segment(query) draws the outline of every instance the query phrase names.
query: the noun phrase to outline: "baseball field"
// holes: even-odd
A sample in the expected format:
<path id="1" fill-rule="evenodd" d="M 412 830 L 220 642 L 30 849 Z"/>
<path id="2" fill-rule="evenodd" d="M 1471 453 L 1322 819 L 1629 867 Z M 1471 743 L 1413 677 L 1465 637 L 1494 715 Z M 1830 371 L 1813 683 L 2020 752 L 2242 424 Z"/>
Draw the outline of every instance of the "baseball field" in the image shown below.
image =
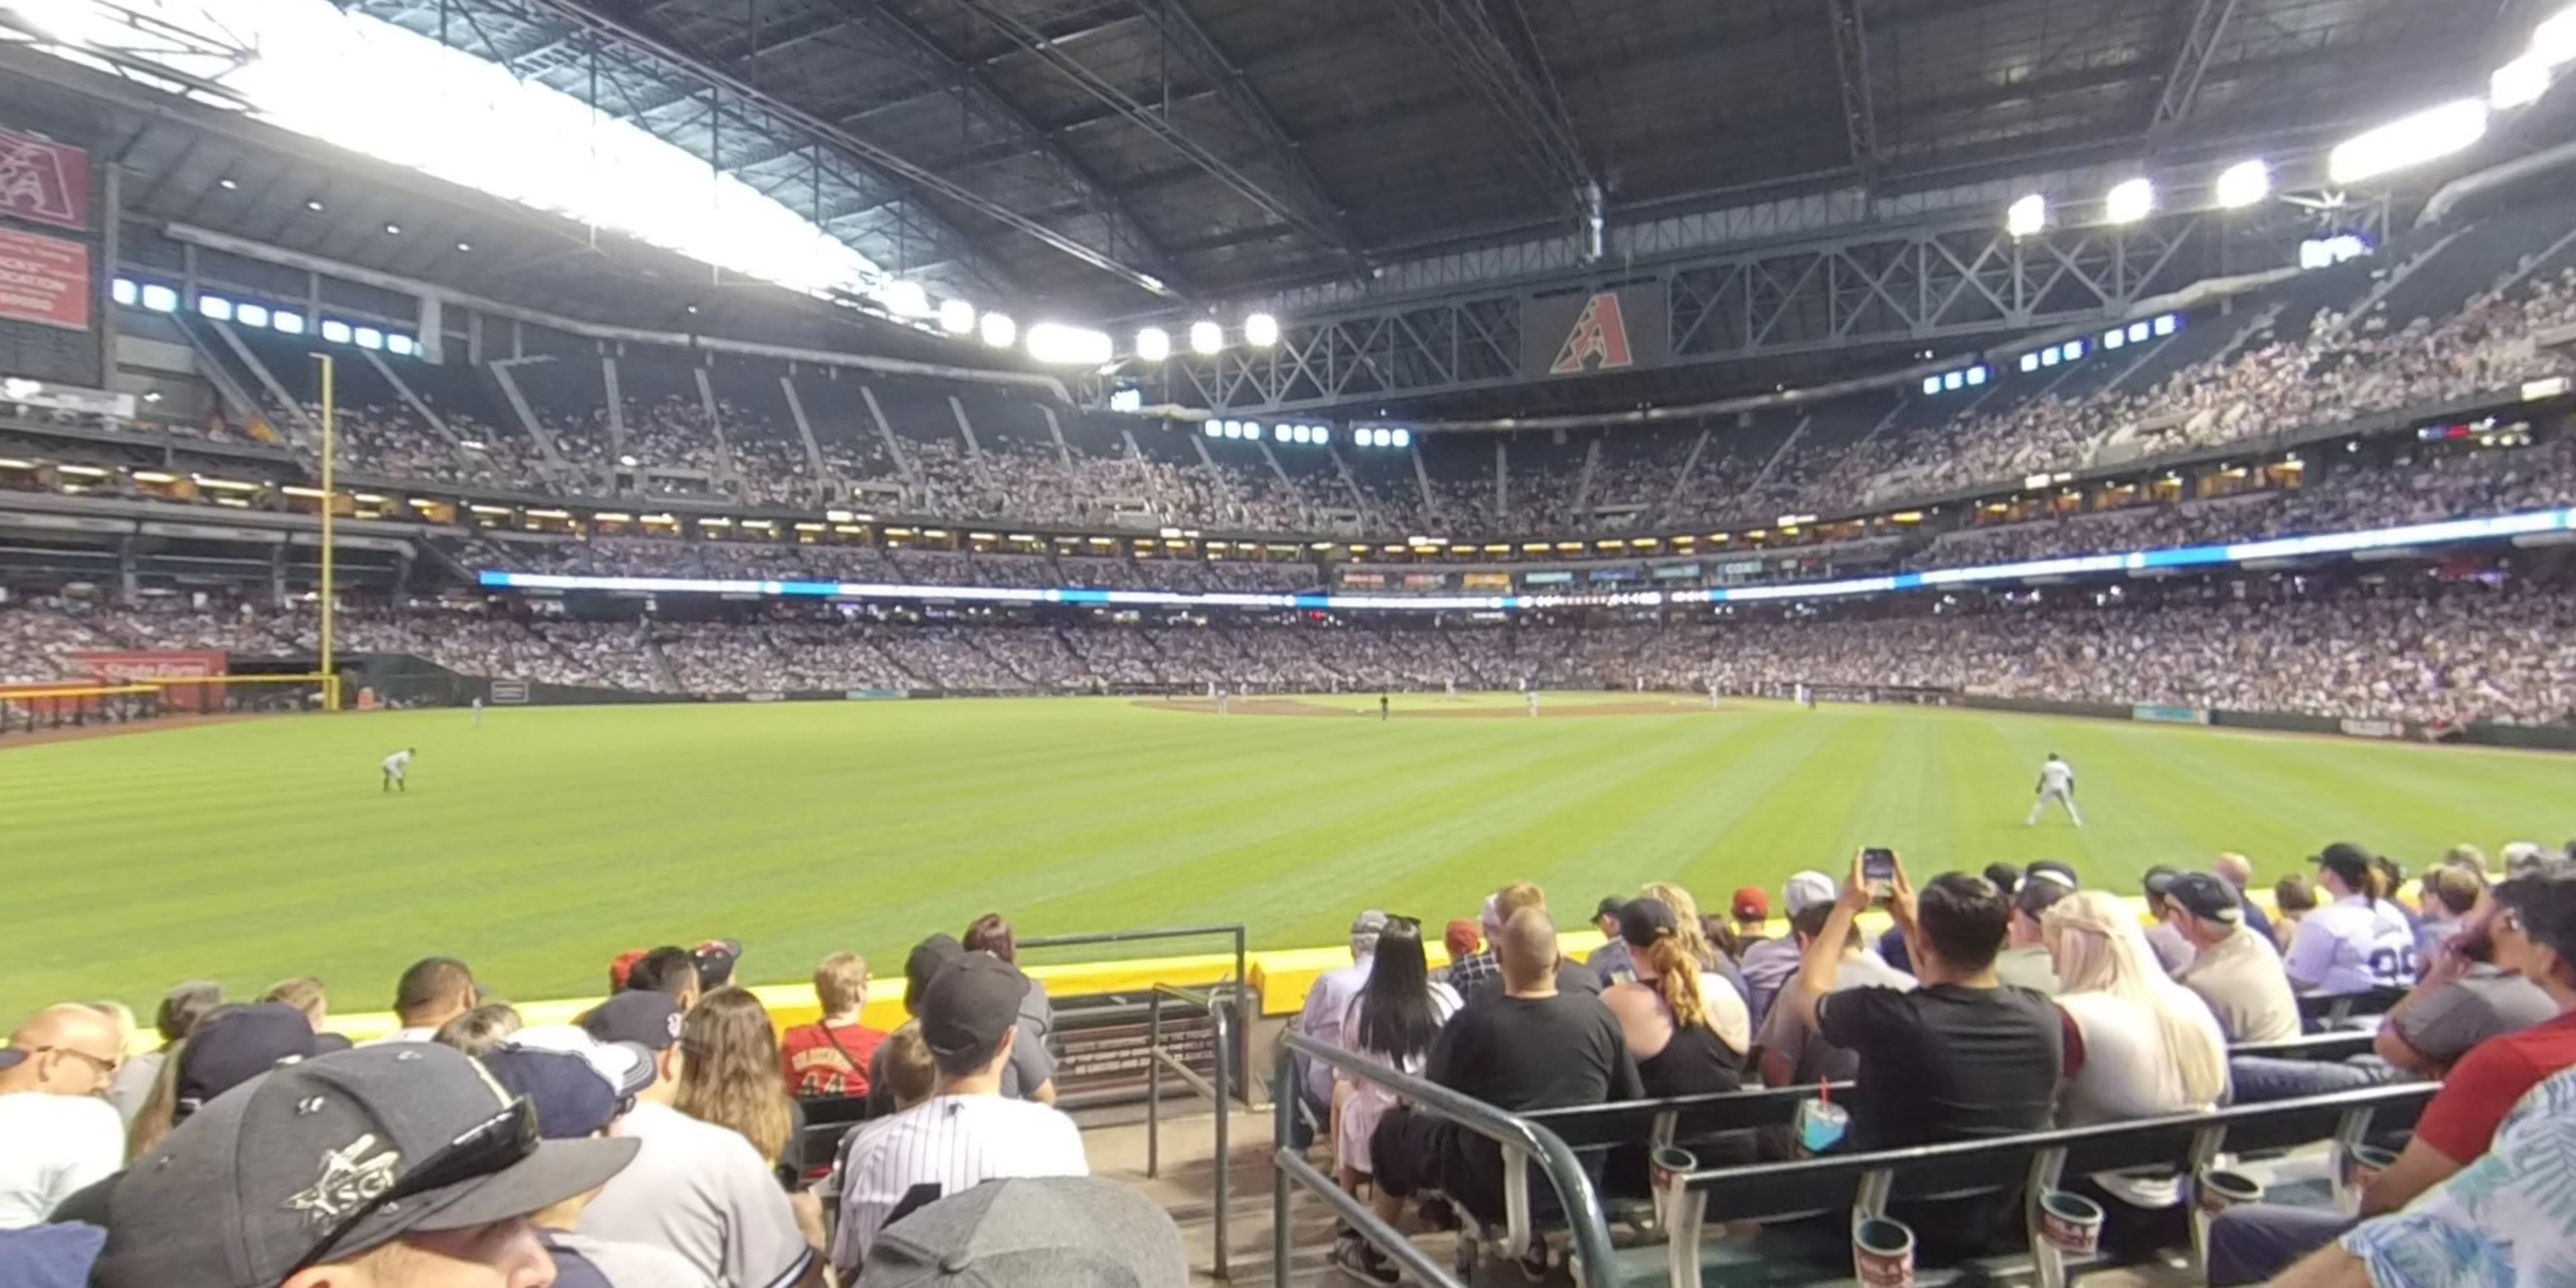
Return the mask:
<path id="1" fill-rule="evenodd" d="M 1515 695 L 1400 697 L 1382 722 L 1373 696 L 1205 704 L 1069 699 L 491 710 L 478 729 L 463 710 L 272 717 L 0 748 L 0 904 L 12 965 L 0 978 L 0 1017 L 57 999 L 120 998 L 142 1009 L 176 980 L 212 977 L 239 991 L 307 972 L 325 978 L 338 1010 L 380 1010 L 401 967 L 428 952 L 462 956 L 497 995 L 522 1000 L 596 993 L 617 951 L 722 936 L 744 940 L 749 982 L 799 980 L 826 951 L 858 949 L 891 974 L 912 939 L 999 909 L 1026 935 L 1242 920 L 1257 948 L 1331 944 L 1363 906 L 1446 921 L 1510 878 L 1541 882 L 1568 921 L 1651 878 L 1679 879 L 1713 909 L 1742 884 L 1771 888 L 1803 866 L 1836 870 L 1858 845 L 1893 845 L 1916 873 L 2056 856 L 2126 891 L 2149 863 L 2194 864 L 2228 848 L 2250 854 L 2267 882 L 2331 839 L 2351 839 L 2419 868 L 2453 842 L 2560 841 L 2576 829 L 2576 761 L 2551 756 L 1956 711 L 1764 704 L 1558 693 L 1530 720 Z M 2087 827 L 2023 824 L 2039 762 L 2054 750 L 2076 765 Z M 416 747 L 407 793 L 381 791 L 378 760 Z"/>

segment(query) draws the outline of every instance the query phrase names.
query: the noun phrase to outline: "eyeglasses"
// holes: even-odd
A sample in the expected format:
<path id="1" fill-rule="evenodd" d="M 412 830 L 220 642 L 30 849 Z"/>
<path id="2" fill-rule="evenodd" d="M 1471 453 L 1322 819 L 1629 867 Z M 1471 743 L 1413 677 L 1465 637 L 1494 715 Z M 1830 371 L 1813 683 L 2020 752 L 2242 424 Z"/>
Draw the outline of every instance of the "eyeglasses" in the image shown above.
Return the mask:
<path id="1" fill-rule="evenodd" d="M 533 1155 L 539 1144 L 538 1121 L 532 1102 L 523 1097 L 513 1100 L 502 1112 L 460 1135 L 380 1193 L 369 1198 L 340 1220 L 280 1279 L 286 1279 L 327 1259 L 359 1225 L 383 1210 L 403 1200 L 506 1170 Z"/>
<path id="2" fill-rule="evenodd" d="M 38 1055 L 53 1053 L 74 1057 L 88 1064 L 102 1080 L 110 1078 L 121 1068 L 122 1059 L 105 1059 L 71 1047 L 63 1046 L 36 1047 L 31 1054 Z"/>

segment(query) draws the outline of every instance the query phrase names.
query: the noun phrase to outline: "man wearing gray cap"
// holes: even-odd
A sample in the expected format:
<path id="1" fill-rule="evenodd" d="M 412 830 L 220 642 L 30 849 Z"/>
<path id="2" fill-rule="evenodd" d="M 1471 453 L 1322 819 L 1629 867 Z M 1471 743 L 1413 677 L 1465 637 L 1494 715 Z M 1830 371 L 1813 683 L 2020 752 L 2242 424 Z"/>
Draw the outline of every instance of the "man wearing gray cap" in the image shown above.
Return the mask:
<path id="1" fill-rule="evenodd" d="M 209 1103 L 133 1164 L 115 1190 L 111 1228 L 90 1280 L 94 1288 L 335 1288 L 339 1285 L 501 1284 L 539 1288 L 554 1282 L 553 1264 L 528 1216 L 605 1183 L 635 1156 L 635 1144 L 616 1140 L 541 1140 L 532 1104 L 508 1094 L 470 1056 L 428 1043 L 400 1043 L 336 1053 L 276 1069 Z"/>
<path id="2" fill-rule="evenodd" d="M 995 1180 L 933 1202 L 882 1229 L 868 1257 L 866 1285 L 872 1288 L 1184 1288 L 1190 1278 L 1180 1232 L 1169 1215 L 1134 1190 L 1107 1179 L 1088 1177 Z"/>
<path id="3" fill-rule="evenodd" d="M 925 990 L 917 1019 L 939 1073 L 933 1098 L 890 1118 L 868 1122 L 846 1140 L 836 1170 L 841 1184 L 840 1217 L 830 1256 L 842 1284 L 856 1280 L 880 1230 L 926 1204 L 996 1179 L 1089 1175 L 1079 1131 L 1069 1117 L 1050 1106 L 1001 1096 L 1001 1073 L 1020 1030 L 1015 1021 L 1029 982 L 1015 967 L 986 952 L 969 952 L 941 968 Z"/>
<path id="4" fill-rule="evenodd" d="M 1362 911 L 1350 928 L 1351 964 L 1322 974 L 1308 991 L 1295 1030 L 1326 1044 L 1339 1047 L 1344 1014 L 1369 980 L 1378 941 L 1387 924 L 1387 915 L 1378 909 Z M 1332 1069 L 1299 1056 L 1298 1065 L 1308 1113 L 1318 1122 L 1328 1114 L 1332 1096 Z"/>
<path id="5" fill-rule="evenodd" d="M 1793 934 L 1760 941 L 1747 949 L 1741 962 L 1751 1022 L 1758 1033 L 1772 1002 L 1783 986 L 1798 972 L 1802 951 Z M 1832 903 L 1839 891 L 1832 878 L 1820 872 L 1809 870 L 1793 874 L 1781 888 L 1781 904 L 1784 916 L 1793 922 L 1808 907 Z"/>

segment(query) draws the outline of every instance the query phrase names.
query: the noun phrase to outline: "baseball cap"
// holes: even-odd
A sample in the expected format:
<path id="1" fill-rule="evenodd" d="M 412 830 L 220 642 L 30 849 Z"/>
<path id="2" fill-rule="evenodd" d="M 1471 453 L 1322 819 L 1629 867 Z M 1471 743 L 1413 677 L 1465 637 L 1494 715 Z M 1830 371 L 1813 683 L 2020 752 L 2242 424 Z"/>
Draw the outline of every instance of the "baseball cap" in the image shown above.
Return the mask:
<path id="1" fill-rule="evenodd" d="M 633 968 L 648 954 L 648 950 L 634 949 L 620 953 L 612 959 L 609 968 L 609 976 L 612 992 L 622 992 L 627 988 Z"/>
<path id="2" fill-rule="evenodd" d="M 682 1015 L 677 999 L 655 990 L 632 990 L 616 994 L 580 1018 L 580 1027 L 601 1043 L 632 1043 L 649 1052 L 659 1052 L 675 1044 L 681 1031 Z"/>
<path id="3" fill-rule="evenodd" d="M 1367 909 L 1358 915 L 1350 926 L 1350 935 L 1355 945 L 1363 941 L 1372 945 L 1383 933 L 1389 921 L 1388 915 L 1379 909 Z"/>
<path id="4" fill-rule="evenodd" d="M 701 943 L 693 950 L 701 991 L 708 991 L 730 982 L 743 951 L 740 941 L 726 939 L 713 939 Z"/>
<path id="5" fill-rule="evenodd" d="M 1014 1024 L 1031 985 L 1016 967 L 987 952 L 974 952 L 963 955 L 940 970 L 924 991 L 919 1017 L 925 1042 L 935 1056 L 957 1056 L 991 1049 Z"/>
<path id="6" fill-rule="evenodd" d="M 2358 847 L 2348 843 L 2333 843 L 2310 860 L 2324 870 L 2334 873 L 2348 886 L 2358 888 L 2364 885 L 2373 866 L 2371 857 Z"/>
<path id="7" fill-rule="evenodd" d="M 261 1003 L 220 1011 L 199 1025 L 179 1053 L 174 1086 L 174 1096 L 184 1112 L 195 1113 L 208 1102 L 285 1062 L 309 1059 L 319 1054 L 310 1021 L 301 1011 L 282 1003 Z"/>
<path id="8" fill-rule="evenodd" d="M 605 1129 L 618 1113 L 621 1096 L 586 1058 L 568 1052 L 504 1045 L 487 1052 L 481 1060 L 495 1081 L 509 1094 L 527 1099 L 535 1111 L 539 1135 L 545 1139 L 586 1139 Z"/>
<path id="9" fill-rule="evenodd" d="M 2161 864 L 2148 869 L 2143 876 L 2143 887 L 2146 894 L 2160 898 L 2167 895 L 2175 879 L 2182 874 L 2175 869 Z"/>
<path id="10" fill-rule="evenodd" d="M 207 1105 L 131 1166 L 114 1188 L 112 1229 L 90 1279 L 94 1288 L 271 1288 L 309 1261 L 343 1261 L 412 1233 L 465 1229 L 528 1215 L 603 1184 L 633 1159 L 639 1143 L 631 1140 L 541 1141 L 532 1105 L 512 1097 L 469 1056 L 437 1044 L 413 1042 L 359 1048 L 277 1068 Z"/>
<path id="11" fill-rule="evenodd" d="M 2238 923 L 2243 915 L 2235 888 L 2209 873 L 2189 872 L 2171 875 L 2162 895 L 2195 918 L 2232 924 Z"/>
<path id="12" fill-rule="evenodd" d="M 933 978 L 950 962 L 963 954 L 964 949 L 956 938 L 943 932 L 936 932 L 916 944 L 908 955 L 905 968 L 906 986 L 903 1002 L 906 1012 L 917 1014 L 920 1010 L 922 995 Z"/>
<path id="13" fill-rule="evenodd" d="M 1664 936 L 1678 934 L 1678 922 L 1671 908 L 1659 900 L 1640 898 L 1624 904 L 1620 913 L 1621 938 L 1633 948 L 1645 948 Z"/>
<path id="14" fill-rule="evenodd" d="M 2545 853 L 2539 844 L 2526 841 L 2517 841 L 2506 844 L 2500 851 L 2500 858 L 2508 877 L 2516 877 L 2539 871 L 2544 865 Z"/>
<path id="15" fill-rule="evenodd" d="M 2071 865 L 2055 860 L 2038 860 L 2028 865 L 2024 873 L 2025 880 L 2046 880 L 2071 890 L 2080 888 L 2080 882 Z"/>
<path id="16" fill-rule="evenodd" d="M 1821 872 L 1809 870 L 1795 873 L 1783 884 L 1781 902 L 1788 915 L 1793 917 L 1813 905 L 1833 902 L 1840 893 L 1834 879 Z"/>
<path id="17" fill-rule="evenodd" d="M 1734 917 L 1740 920 L 1769 919 L 1769 901 L 1764 891 L 1758 887 L 1748 886 L 1737 889 L 1732 895 L 1731 904 Z"/>
<path id="18" fill-rule="evenodd" d="M 870 1288 L 1182 1288 L 1189 1280 L 1187 1258 L 1177 1226 L 1162 1209 L 1127 1186 L 1103 1177 L 997 1179 L 930 1203 L 883 1228 L 868 1249 L 866 1276 Z"/>
<path id="19" fill-rule="evenodd" d="M 1463 918 L 1450 920 L 1444 930 L 1444 945 L 1453 959 L 1477 952 L 1481 943 L 1479 927 L 1476 922 Z"/>
<path id="20" fill-rule="evenodd" d="M 506 1038 L 502 1048 L 517 1048 L 577 1056 L 589 1063 L 600 1077 L 609 1083 L 621 1098 L 635 1095 L 654 1084 L 657 1074 L 653 1049 L 632 1041 L 600 1041 L 584 1028 L 572 1024 L 524 1028 Z"/>

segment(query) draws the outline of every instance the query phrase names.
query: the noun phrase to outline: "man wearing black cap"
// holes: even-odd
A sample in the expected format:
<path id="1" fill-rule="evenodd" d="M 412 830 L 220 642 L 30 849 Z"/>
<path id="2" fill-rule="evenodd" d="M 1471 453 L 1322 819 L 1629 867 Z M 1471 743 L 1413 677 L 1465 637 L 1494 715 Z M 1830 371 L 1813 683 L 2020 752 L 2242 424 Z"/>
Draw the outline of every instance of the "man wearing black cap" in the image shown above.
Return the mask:
<path id="1" fill-rule="evenodd" d="M 637 1062 L 624 1066 L 635 1075 L 623 1086 L 612 1083 L 599 1062 L 570 1051 L 504 1044 L 481 1057 L 487 1070 L 506 1092 L 526 1099 L 536 1112 L 540 1136 L 547 1140 L 584 1140 L 608 1137 L 627 1099 L 651 1077 L 650 1066 Z M 592 1195 L 579 1193 L 530 1216 L 556 1268 L 556 1288 L 697 1288 L 707 1281 L 686 1259 L 663 1247 L 602 1239 L 576 1232 L 576 1222 Z"/>
<path id="2" fill-rule="evenodd" d="M 2158 865 L 2148 869 L 2143 878 L 2144 902 L 2154 923 L 2146 928 L 2145 937 L 2167 975 L 2176 978 L 2189 966 L 2195 951 L 2192 944 L 2172 923 L 2173 913 L 2168 897 L 2172 884 L 2181 874 L 2170 866 Z"/>
<path id="3" fill-rule="evenodd" d="M 934 932 L 915 945 L 908 954 L 905 968 L 906 984 L 902 1002 L 907 1015 L 918 1016 L 922 999 L 930 983 L 947 964 L 962 955 L 964 950 L 956 938 L 943 932 Z M 870 1055 L 867 1077 L 869 1086 L 868 1109 L 871 1118 L 888 1116 L 897 1110 L 889 1081 L 885 1076 L 890 1043 L 881 1043 Z"/>
<path id="4" fill-rule="evenodd" d="M 672 1108 L 684 1060 L 678 1041 L 682 1016 L 674 998 L 660 991 L 632 989 L 615 995 L 583 1018 L 582 1027 L 601 1043 L 631 1043 L 654 1053 L 655 1079 L 635 1095 L 635 1106 L 618 1122 L 618 1137 L 642 1142 L 633 1165 L 601 1191 L 579 1216 L 579 1232 L 604 1239 L 657 1245 L 681 1255 L 708 1281 L 744 1288 L 823 1283 L 815 1244 L 760 1153 L 740 1133 L 684 1115 Z"/>
<path id="5" fill-rule="evenodd" d="M 2193 945 L 2196 955 L 2177 980 L 2208 1003 L 2228 1043 L 2267 1042 L 2297 1037 L 2303 1029 L 2297 1002 L 2273 944 L 2246 926 L 2240 896 L 2234 887 L 2212 873 L 2179 873 L 2166 882 L 2164 897 L 2170 924 Z"/>
<path id="6" fill-rule="evenodd" d="M 1633 975 L 1631 949 L 1622 934 L 1620 918 L 1627 901 L 1619 896 L 1607 896 L 1598 903 L 1593 923 L 1605 938 L 1605 943 L 1586 957 L 1583 964 L 1594 972 L 1604 989 Z"/>
<path id="7" fill-rule="evenodd" d="M 541 1141 L 533 1107 L 507 1094 L 472 1058 L 431 1044 L 405 1043 L 341 1052 L 277 1069 L 210 1103 L 137 1161 L 117 1186 L 109 1235 L 92 1273 L 92 1288 L 336 1288 L 340 1285 L 494 1284 L 540 1286 L 553 1282 L 551 1262 L 528 1216 L 605 1183 L 636 1155 L 630 1141 Z"/>
<path id="8" fill-rule="evenodd" d="M 2320 885 L 2333 900 L 2301 920 L 2285 956 L 2284 966 L 2293 984 L 2301 990 L 2322 995 L 2359 995 L 2379 990 L 2411 987 L 2417 975 L 2415 932 L 2396 905 L 2390 902 L 2386 880 L 2368 853 L 2349 843 L 2329 844 L 2314 860 L 2320 869 Z"/>
<path id="9" fill-rule="evenodd" d="M 1030 983 L 1018 969 L 987 952 L 966 953 L 940 969 L 921 996 L 917 1023 L 940 1073 L 932 1099 L 892 1117 L 869 1122 L 848 1138 L 836 1169 L 841 1184 L 840 1217 L 830 1257 L 843 1283 L 854 1282 L 880 1229 L 926 1203 L 999 1178 L 1089 1175 L 1080 1134 L 1070 1118 L 1050 1106 L 1003 1097 L 1001 1075 L 1020 1032 L 1016 1017 Z"/>

